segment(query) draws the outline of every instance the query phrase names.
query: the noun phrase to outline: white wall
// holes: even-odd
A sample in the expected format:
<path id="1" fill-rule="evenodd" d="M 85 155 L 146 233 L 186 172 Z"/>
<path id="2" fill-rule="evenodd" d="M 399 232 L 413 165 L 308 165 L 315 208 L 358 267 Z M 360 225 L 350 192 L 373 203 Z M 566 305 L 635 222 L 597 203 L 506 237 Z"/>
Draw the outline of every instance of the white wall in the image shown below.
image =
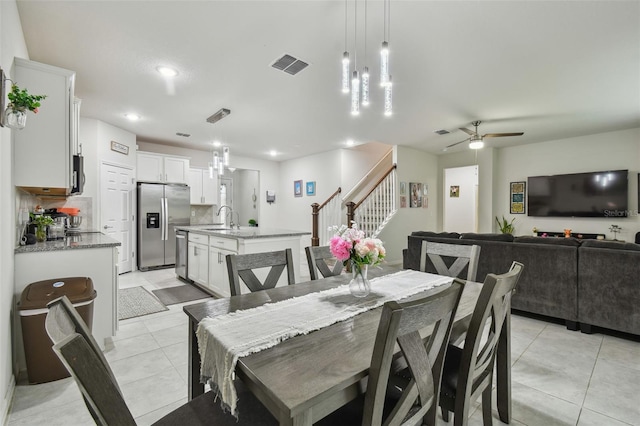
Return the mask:
<path id="1" fill-rule="evenodd" d="M 561 232 L 564 228 L 569 228 L 576 232 L 606 234 L 608 238 L 613 238 L 613 234 L 609 232 L 609 227 L 614 224 L 619 225 L 623 230 L 616 238 L 633 242 L 636 232 L 640 231 L 640 217 L 638 213 L 638 184 L 637 174 L 640 169 L 640 128 L 628 130 L 591 135 L 581 137 L 550 141 L 542 143 L 502 148 L 498 152 L 497 183 L 494 188 L 496 204 L 496 215 L 500 216 L 504 214 L 507 219 L 516 218 L 514 223 L 517 235 L 529 235 L 534 226 L 542 231 Z M 509 182 L 518 181 L 526 181 L 529 176 L 601 171 L 618 169 L 629 169 L 629 209 L 632 215 L 628 218 L 603 219 L 599 218 L 558 218 L 530 217 L 525 214 L 509 215 Z"/>
<path id="2" fill-rule="evenodd" d="M 396 171 L 397 175 L 397 182 L 407 182 L 407 192 L 409 182 L 417 182 L 429 185 L 427 199 L 422 202 L 428 202 L 428 208 L 399 208 L 400 204 L 397 199 L 398 211 L 379 235 L 387 251 L 386 261 L 390 263 L 398 263 L 402 261 L 402 250 L 407 247 L 407 237 L 411 232 L 421 230 L 436 230 L 437 224 L 437 213 L 439 209 L 438 166 L 438 157 L 432 154 L 406 147 L 396 146 L 394 150 L 394 159 L 397 165 Z"/>
<path id="3" fill-rule="evenodd" d="M 449 168 L 444 170 L 443 205 L 443 230 L 449 232 L 477 232 L 477 210 L 478 166 L 466 166 L 464 167 Z M 456 198 L 451 196 L 451 186 L 456 186 L 458 189 Z"/>
<path id="4" fill-rule="evenodd" d="M 239 218 L 239 225 L 244 226 L 248 226 L 248 220 L 251 219 L 258 221 L 259 215 L 259 202 L 257 201 L 254 203 L 252 198 L 255 190 L 256 197 L 259 197 L 259 172 L 255 170 L 238 169 L 232 173 L 234 184 L 233 182 L 234 193 L 233 203 L 234 205 L 234 211 L 238 212 Z M 236 220 L 235 213 L 234 215 L 234 223 Z"/>
<path id="5" fill-rule="evenodd" d="M 15 384 L 12 365 L 11 321 L 14 304 L 13 296 L 14 288 L 14 261 L 16 210 L 19 206 L 16 197 L 13 182 L 13 142 L 11 130 L 7 128 L 0 128 L 0 234 L 4 238 L 0 238 L 0 417 L 0 423 L 4 425 Z M 29 58 L 21 26 L 16 4 L 14 0 L 2 0 L 0 4 L 0 64 L 9 79 L 12 74 L 14 57 Z"/>

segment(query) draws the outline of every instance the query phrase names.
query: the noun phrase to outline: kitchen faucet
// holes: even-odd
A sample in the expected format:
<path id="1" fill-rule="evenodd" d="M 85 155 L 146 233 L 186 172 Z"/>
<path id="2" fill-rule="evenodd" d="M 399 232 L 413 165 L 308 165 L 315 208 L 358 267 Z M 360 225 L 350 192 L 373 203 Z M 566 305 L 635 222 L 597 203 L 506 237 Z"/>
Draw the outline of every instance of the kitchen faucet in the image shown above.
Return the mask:
<path id="1" fill-rule="evenodd" d="M 232 229 L 234 227 L 233 216 L 234 211 L 233 210 L 230 206 L 224 205 L 219 208 L 219 209 L 216 215 L 216 216 L 220 216 L 220 214 L 223 208 L 224 208 L 228 209 L 228 214 L 230 214 L 230 222 L 229 224 Z M 238 222 L 236 224 L 236 229 L 240 229 L 239 221 L 240 221 L 238 212 L 235 212 L 237 217 Z"/>

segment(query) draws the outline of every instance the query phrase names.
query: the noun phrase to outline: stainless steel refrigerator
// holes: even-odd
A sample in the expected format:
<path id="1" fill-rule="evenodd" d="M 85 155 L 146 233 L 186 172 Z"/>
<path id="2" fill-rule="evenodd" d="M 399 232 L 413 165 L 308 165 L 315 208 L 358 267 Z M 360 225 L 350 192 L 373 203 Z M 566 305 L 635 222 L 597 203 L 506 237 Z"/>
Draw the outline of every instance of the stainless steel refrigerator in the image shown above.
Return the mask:
<path id="1" fill-rule="evenodd" d="M 170 267 L 175 265 L 176 253 L 176 241 L 175 226 L 188 226 L 190 222 L 190 188 L 185 184 L 137 183 L 137 205 L 138 217 L 137 249 L 138 254 L 137 259 L 138 269 L 143 271 L 154 268 Z"/>

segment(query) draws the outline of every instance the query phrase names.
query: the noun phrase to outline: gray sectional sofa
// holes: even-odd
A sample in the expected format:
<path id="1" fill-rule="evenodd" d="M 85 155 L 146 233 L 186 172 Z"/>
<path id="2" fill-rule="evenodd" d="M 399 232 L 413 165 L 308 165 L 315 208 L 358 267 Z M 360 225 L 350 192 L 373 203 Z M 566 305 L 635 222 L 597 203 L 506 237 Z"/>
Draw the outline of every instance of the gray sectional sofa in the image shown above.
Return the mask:
<path id="1" fill-rule="evenodd" d="M 477 277 L 477 281 L 483 281 L 487 273 L 505 273 L 514 259 L 522 263 L 525 267 L 512 300 L 512 309 L 562 319 L 569 329 L 576 330 L 579 324 L 583 332 L 591 332 L 592 325 L 634 334 L 640 335 L 640 245 L 607 241 L 581 240 L 570 238 L 514 237 L 508 234 L 473 234 L 439 233 L 418 231 L 408 237 L 408 247 L 404 253 L 404 268 L 419 269 L 422 240 L 455 244 L 479 245 L 481 249 Z M 432 265 L 427 261 L 427 271 L 436 272 Z"/>

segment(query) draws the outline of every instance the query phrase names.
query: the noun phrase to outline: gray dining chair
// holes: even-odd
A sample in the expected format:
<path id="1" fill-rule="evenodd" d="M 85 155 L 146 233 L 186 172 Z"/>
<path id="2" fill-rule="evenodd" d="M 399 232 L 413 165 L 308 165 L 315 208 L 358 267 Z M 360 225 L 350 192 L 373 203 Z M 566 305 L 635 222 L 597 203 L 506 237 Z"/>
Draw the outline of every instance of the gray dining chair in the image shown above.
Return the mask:
<path id="1" fill-rule="evenodd" d="M 227 255 L 226 258 L 230 288 L 230 292 L 232 296 L 241 294 L 240 279 L 251 292 L 259 291 L 275 287 L 286 267 L 288 285 L 295 284 L 292 251 L 288 248 L 285 250 L 251 254 Z M 267 277 L 262 281 L 257 277 L 254 270 L 262 268 L 270 268 Z"/>
<path id="2" fill-rule="evenodd" d="M 336 259 L 331 252 L 329 246 L 307 246 L 305 249 L 311 280 L 315 280 L 319 279 L 318 271 L 324 278 L 341 274 L 343 269 L 343 263 Z"/>
<path id="3" fill-rule="evenodd" d="M 511 308 L 511 297 L 523 269 L 523 264 L 514 261 L 509 271 L 502 275 L 487 274 L 471 318 L 464 343 L 462 348 L 450 344 L 447 350 L 442 380 L 440 399 L 443 419 L 448 422 L 450 412 L 454 412 L 454 426 L 467 425 L 471 405 L 482 395 L 483 424 L 487 426 L 492 424 L 492 409 L 491 405 L 493 374 L 498 344 L 503 327 Z"/>
<path id="4" fill-rule="evenodd" d="M 438 243 L 427 241 L 422 241 L 420 260 L 420 271 L 425 272 L 429 269 L 427 262 L 429 260 L 438 274 L 453 277 L 459 277 L 466 267 L 467 270 L 466 279 L 475 282 L 481 247 L 477 245 L 469 245 Z"/>
<path id="5" fill-rule="evenodd" d="M 366 389 L 366 393 L 319 421 L 317 425 L 379 425 L 384 424 L 413 425 L 420 424 L 435 425 L 445 353 L 451 329 L 464 286 L 464 281 L 455 279 L 449 288 L 434 294 L 418 298 L 414 297 L 404 302 L 388 301 L 383 307 L 373 349 Z M 408 384 L 399 389 L 391 381 L 396 376 L 390 375 L 396 344 L 407 363 L 406 376 Z M 433 326 L 431 335 L 426 344 L 420 334 L 420 330 Z"/>
<path id="6" fill-rule="evenodd" d="M 136 422 L 124 399 L 113 372 L 88 328 L 67 297 L 64 296 L 49 303 L 45 324 L 46 330 L 54 344 L 52 348 L 75 380 L 83 396 L 86 405 L 96 424 L 102 426 L 134 426 Z M 207 392 L 181 406 L 153 424 L 159 426 L 196 425 L 215 425 L 220 426 L 265 425 L 274 426 L 278 424 L 268 411 L 238 379 L 235 384 L 238 395 L 238 420 L 224 410 L 212 391 Z M 163 392 L 160 387 L 157 392 Z"/>

